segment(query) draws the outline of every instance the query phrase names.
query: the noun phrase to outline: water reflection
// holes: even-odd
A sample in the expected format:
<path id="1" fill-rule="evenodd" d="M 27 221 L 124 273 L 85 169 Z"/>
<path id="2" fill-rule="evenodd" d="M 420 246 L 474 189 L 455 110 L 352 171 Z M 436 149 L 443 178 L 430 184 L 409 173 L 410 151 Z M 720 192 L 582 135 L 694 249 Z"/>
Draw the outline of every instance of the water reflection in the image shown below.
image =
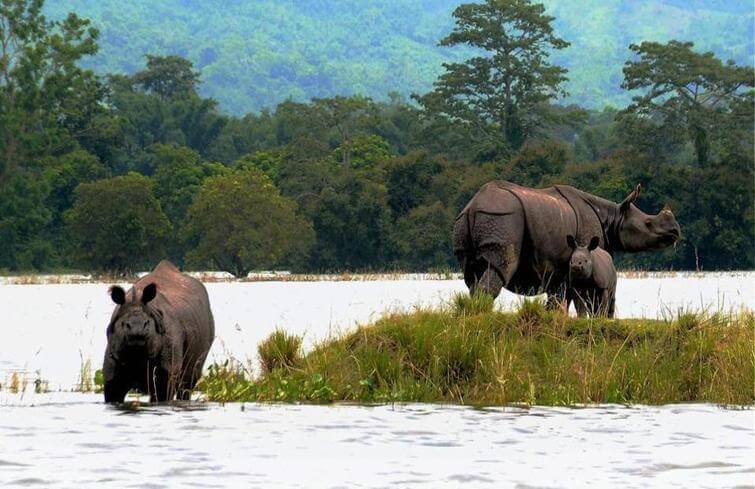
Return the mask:
<path id="1" fill-rule="evenodd" d="M 605 406 L 582 409 L 552 408 L 472 408 L 429 405 L 359 406 L 298 406 L 294 405 L 174 403 L 156 406 L 137 402 L 114 408 L 101 403 L 99 396 L 58 394 L 0 405 L 0 487 L 22 487 L 47 484 L 70 487 L 250 487 L 456 487 L 463 486 L 556 487 L 592 486 L 597 487 L 715 487 L 752 486 L 755 469 L 755 418 L 750 410 L 725 410 L 711 405 L 687 405 L 667 407 L 637 407 Z"/>

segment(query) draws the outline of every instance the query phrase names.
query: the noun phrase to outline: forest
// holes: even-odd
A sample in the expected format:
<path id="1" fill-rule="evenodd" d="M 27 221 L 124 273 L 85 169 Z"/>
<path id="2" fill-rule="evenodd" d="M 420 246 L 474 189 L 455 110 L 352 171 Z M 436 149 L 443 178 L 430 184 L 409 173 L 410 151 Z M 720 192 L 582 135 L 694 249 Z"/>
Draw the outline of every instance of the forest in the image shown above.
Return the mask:
<path id="1" fill-rule="evenodd" d="M 58 0 L 46 2 L 44 12 L 51 18 L 64 18 L 70 10 L 89 19 L 101 31 L 98 54 L 82 61 L 82 65 L 104 75 L 111 73 L 135 73 L 145 67 L 144 54 L 162 55 L 175 54 L 190 60 L 203 74 L 199 94 L 216 99 L 224 111 L 237 116 L 266 107 L 272 109 L 285 100 L 307 101 L 314 97 L 360 94 L 384 102 L 392 91 L 407 97 L 428 91 L 443 70 L 442 63 L 466 60 L 472 50 L 464 46 L 438 46 L 438 41 L 454 26 L 453 11 L 463 0 L 162 0 L 158 2 L 145 0 Z M 630 103 L 631 95 L 620 87 L 623 65 L 630 53 L 628 45 L 646 40 L 665 42 L 675 39 L 694 41 L 697 50 L 714 52 L 723 59 L 751 64 L 753 50 L 755 13 L 749 0 L 542 0 L 547 14 L 554 17 L 553 27 L 571 45 L 552 54 L 554 62 L 570 70 L 563 102 L 600 110 L 608 104 L 619 108 Z"/>
<path id="2" fill-rule="evenodd" d="M 483 183 L 497 178 L 538 187 L 562 182 L 619 202 L 639 182 L 644 188 L 637 205 L 652 214 L 668 204 L 682 226 L 683 238 L 676 247 L 662 252 L 618 256 L 620 268 L 689 270 L 752 269 L 755 264 L 755 178 L 753 154 L 753 68 L 699 49 L 689 40 L 644 41 L 627 46 L 627 58 L 617 68 L 627 105 L 599 110 L 564 103 L 571 72 L 557 60 L 572 41 L 558 32 L 556 19 L 540 4 L 529 0 L 488 0 L 456 6 L 437 44 L 461 49 L 465 56 L 442 64 L 430 89 L 407 96 L 397 88 L 378 98 L 346 91 L 300 100 L 289 98 L 266 110 L 251 106 L 241 116 L 229 113 L 202 91 L 206 74 L 183 55 L 145 52 L 145 65 L 131 73 L 99 73 L 87 67 L 100 48 L 100 33 L 90 20 L 71 13 L 56 20 L 46 17 L 43 0 L 10 0 L 0 3 L 0 272 L 77 270 L 120 273 L 146 269 L 165 256 L 187 269 L 220 269 L 241 277 L 253 270 L 280 269 L 317 272 L 456 269 L 449 239 L 454 217 Z"/>

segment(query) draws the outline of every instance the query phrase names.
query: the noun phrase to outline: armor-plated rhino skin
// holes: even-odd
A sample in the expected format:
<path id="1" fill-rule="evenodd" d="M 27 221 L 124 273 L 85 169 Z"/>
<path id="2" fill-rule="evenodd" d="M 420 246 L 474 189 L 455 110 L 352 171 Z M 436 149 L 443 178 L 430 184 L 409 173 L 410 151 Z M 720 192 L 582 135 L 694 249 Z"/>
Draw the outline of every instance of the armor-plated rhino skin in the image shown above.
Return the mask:
<path id="1" fill-rule="evenodd" d="M 139 279 L 127 293 L 120 287 L 111 287 L 110 294 L 116 306 L 107 329 L 108 344 L 106 348 L 103 368 L 105 401 L 111 403 L 123 402 L 126 393 L 133 388 L 149 394 L 151 401 L 162 402 L 172 400 L 176 394 L 179 399 L 188 399 L 191 391 L 200 377 L 205 360 L 214 339 L 214 322 L 206 289 L 201 282 L 183 273 L 170 262 L 164 260 L 150 273 Z"/>
<path id="2" fill-rule="evenodd" d="M 566 236 L 572 234 L 580 241 L 588 241 L 593 236 L 599 236 L 599 246 L 612 255 L 617 251 L 636 252 L 667 247 L 677 241 L 681 234 L 680 227 L 670 209 L 665 208 L 657 215 L 647 215 L 633 204 L 641 190 L 639 184 L 622 203 L 615 203 L 566 185 L 559 185 L 542 189 L 532 189 L 504 181 L 491 181 L 483 186 L 463 209 L 455 221 L 453 233 L 454 252 L 464 272 L 464 280 L 471 294 L 478 290 L 497 297 L 503 287 L 515 293 L 527 295 L 548 294 L 550 307 L 564 303 L 568 286 L 568 266 L 571 250 L 567 244 Z"/>

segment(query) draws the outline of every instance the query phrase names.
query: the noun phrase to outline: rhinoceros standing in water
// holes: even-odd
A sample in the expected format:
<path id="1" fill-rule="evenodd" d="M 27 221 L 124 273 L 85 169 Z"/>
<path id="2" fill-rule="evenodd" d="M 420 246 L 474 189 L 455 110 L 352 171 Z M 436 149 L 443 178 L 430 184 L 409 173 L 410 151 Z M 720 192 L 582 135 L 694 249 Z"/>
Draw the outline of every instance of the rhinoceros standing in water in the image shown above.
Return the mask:
<path id="1" fill-rule="evenodd" d="M 633 204 L 640 192 L 640 185 L 622 202 L 618 204 L 568 186 L 560 185 L 542 189 L 533 189 L 502 181 L 490 181 L 479 190 L 456 219 L 453 234 L 454 252 L 463 269 L 465 282 L 472 294 L 476 289 L 497 297 L 503 287 L 518 294 L 531 295 L 547 292 L 549 308 L 563 304 L 568 286 L 568 266 L 571 250 L 567 244 L 566 235 L 573 235 L 580 241 L 589 241 L 592 236 L 599 236 L 599 246 L 612 254 L 616 251 L 636 252 L 664 248 L 676 242 L 680 236 L 680 227 L 671 211 L 667 207 L 656 215 L 645 214 Z"/>
<path id="2" fill-rule="evenodd" d="M 173 400 L 174 394 L 185 401 L 201 375 L 204 362 L 214 339 L 214 322 L 206 289 L 198 280 L 182 273 L 170 262 L 162 260 L 152 272 L 138 280 L 127 293 L 122 288 L 115 286 L 110 289 L 111 298 L 117 304 L 107 330 L 108 341 L 103 365 L 105 402 L 122 402 L 130 388 L 149 394 L 152 402 Z"/>

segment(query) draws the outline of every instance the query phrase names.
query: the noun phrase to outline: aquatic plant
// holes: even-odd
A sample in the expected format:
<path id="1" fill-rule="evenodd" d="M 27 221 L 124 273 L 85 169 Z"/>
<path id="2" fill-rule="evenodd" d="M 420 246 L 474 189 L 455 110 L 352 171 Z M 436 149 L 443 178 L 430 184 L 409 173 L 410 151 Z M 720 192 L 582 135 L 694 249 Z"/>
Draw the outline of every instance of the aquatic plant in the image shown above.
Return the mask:
<path id="1" fill-rule="evenodd" d="M 682 402 L 710 402 L 729 405 L 747 405 L 755 402 L 755 314 L 747 311 L 732 314 L 688 313 L 666 320 L 589 318 L 570 318 L 564 314 L 545 310 L 544 305 L 525 301 L 515 313 L 495 311 L 459 314 L 461 308 L 394 313 L 349 334 L 319 343 L 310 353 L 296 361 L 296 368 L 278 368 L 285 363 L 270 363 L 271 345 L 291 345 L 282 331 L 264 341 L 268 367 L 257 377 L 228 363 L 212 366 L 200 385 L 207 399 L 216 401 L 361 402 L 434 402 L 485 405 L 527 404 L 532 405 L 571 405 L 595 403 L 629 403 L 658 404 Z"/>
<path id="2" fill-rule="evenodd" d="M 297 366 L 301 360 L 301 350 L 302 338 L 295 335 L 290 335 L 281 330 L 276 330 L 266 339 L 258 345 L 258 352 L 261 368 L 264 373 L 269 373 L 276 369 L 291 369 Z"/>
<path id="3" fill-rule="evenodd" d="M 81 361 L 80 365 L 79 378 L 76 388 L 77 392 L 92 392 L 94 389 L 94 376 L 92 368 L 91 359 L 84 360 L 83 356 L 80 352 Z"/>
<path id="4" fill-rule="evenodd" d="M 7 387 L 9 392 L 13 394 L 21 393 L 22 394 L 26 392 L 28 385 L 28 377 L 27 372 L 23 371 L 15 371 L 11 373 L 10 379 L 7 383 Z"/>
<path id="5" fill-rule="evenodd" d="M 36 369 L 35 374 L 34 387 L 34 391 L 36 394 L 40 394 L 49 392 L 49 382 L 42 378 L 41 371 Z"/>

